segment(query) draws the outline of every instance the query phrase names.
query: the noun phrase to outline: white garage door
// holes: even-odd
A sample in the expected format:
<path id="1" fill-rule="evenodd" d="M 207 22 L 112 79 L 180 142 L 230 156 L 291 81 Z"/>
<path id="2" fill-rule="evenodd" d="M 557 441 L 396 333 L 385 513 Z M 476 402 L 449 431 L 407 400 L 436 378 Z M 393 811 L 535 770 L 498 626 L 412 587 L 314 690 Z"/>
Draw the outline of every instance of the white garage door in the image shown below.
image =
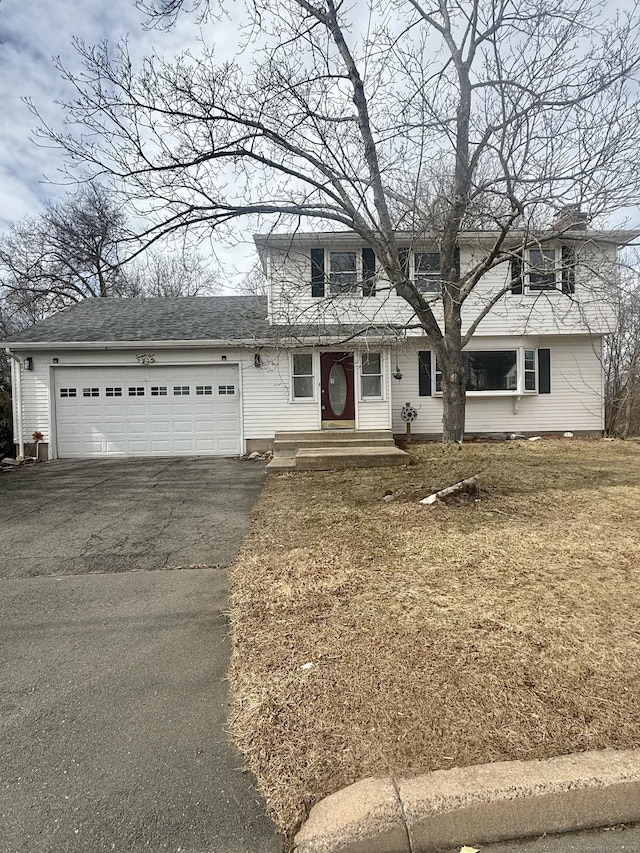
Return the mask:
<path id="1" fill-rule="evenodd" d="M 55 368 L 55 393 L 57 453 L 60 458 L 83 458 L 99 456 L 226 455 L 240 454 L 240 410 L 237 366 L 141 366 L 122 368 Z"/>

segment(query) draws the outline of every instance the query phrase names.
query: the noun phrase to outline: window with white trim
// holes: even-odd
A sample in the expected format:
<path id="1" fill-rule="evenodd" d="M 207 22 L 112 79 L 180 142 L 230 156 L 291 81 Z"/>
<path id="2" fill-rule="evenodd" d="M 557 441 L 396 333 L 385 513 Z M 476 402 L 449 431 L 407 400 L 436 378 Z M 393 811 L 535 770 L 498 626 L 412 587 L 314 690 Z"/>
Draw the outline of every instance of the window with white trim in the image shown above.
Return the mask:
<path id="1" fill-rule="evenodd" d="M 60 398 L 74 398 L 77 396 L 77 392 L 76 388 L 60 388 Z"/>
<path id="2" fill-rule="evenodd" d="M 530 291 L 556 290 L 558 283 L 558 277 L 560 270 L 558 262 L 558 254 L 556 248 L 548 248 L 543 248 L 530 249 L 528 252 L 528 266 L 526 272 L 526 285 Z"/>
<path id="3" fill-rule="evenodd" d="M 575 245 L 569 244 L 553 247 L 539 247 L 527 249 L 524 253 L 515 253 L 510 261 L 511 293 L 536 295 L 544 291 L 558 291 L 570 295 L 576 293 L 576 278 L 577 256 Z"/>
<path id="4" fill-rule="evenodd" d="M 105 388 L 105 397 L 122 397 L 122 387 L 109 386 Z"/>
<path id="5" fill-rule="evenodd" d="M 218 388 L 218 394 L 228 396 L 235 395 L 235 385 L 219 385 Z"/>
<path id="6" fill-rule="evenodd" d="M 359 253 L 356 251 L 329 251 L 328 255 L 329 267 L 329 272 L 328 277 L 331 295 L 346 294 L 355 294 L 359 292 Z"/>
<path id="7" fill-rule="evenodd" d="M 413 262 L 414 266 L 413 279 L 416 286 L 419 291 L 425 293 L 439 293 L 441 289 L 440 253 L 436 251 L 413 252 Z"/>
<path id="8" fill-rule="evenodd" d="M 196 395 L 201 396 L 207 395 L 208 396 L 212 395 L 213 391 L 213 386 L 209 385 L 196 385 Z M 228 387 L 226 386 L 219 386 L 222 387 Z"/>
<path id="9" fill-rule="evenodd" d="M 173 396 L 188 396 L 190 393 L 190 386 L 180 385 L 182 386 L 173 386 Z"/>
<path id="10" fill-rule="evenodd" d="M 167 386 L 151 386 L 151 396 L 167 396 L 168 392 Z"/>
<path id="11" fill-rule="evenodd" d="M 506 350 L 476 350 L 462 352 L 465 372 L 467 393 L 477 393 L 498 394 L 502 392 L 519 394 L 534 393 L 538 392 L 538 365 L 537 350 L 519 348 Z M 438 361 L 434 355 L 434 394 L 442 394 L 442 373 Z"/>
<path id="12" fill-rule="evenodd" d="M 381 353 L 376 353 L 370 352 L 362 354 L 361 369 L 361 396 L 363 399 L 372 398 L 382 398 L 382 360 Z"/>
<path id="13" fill-rule="evenodd" d="M 293 353 L 292 359 L 293 400 L 314 398 L 314 386 L 313 355 L 310 353 Z"/>
<path id="14" fill-rule="evenodd" d="M 524 350 L 524 392 L 535 392 L 537 389 L 537 367 L 536 350 Z"/>
<path id="15" fill-rule="evenodd" d="M 128 389 L 128 397 L 136 397 L 145 395 L 145 388 L 142 386 L 129 386 Z"/>
<path id="16" fill-rule="evenodd" d="M 84 387 L 82 393 L 84 397 L 100 397 L 100 392 L 98 387 Z"/>

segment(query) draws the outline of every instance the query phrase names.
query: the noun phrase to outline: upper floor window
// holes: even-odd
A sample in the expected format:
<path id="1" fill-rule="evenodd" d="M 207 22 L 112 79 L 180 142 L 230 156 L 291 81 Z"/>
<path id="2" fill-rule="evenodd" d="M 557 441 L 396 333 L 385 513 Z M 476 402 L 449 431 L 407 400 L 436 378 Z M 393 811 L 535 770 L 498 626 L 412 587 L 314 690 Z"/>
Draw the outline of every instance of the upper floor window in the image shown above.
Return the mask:
<path id="1" fill-rule="evenodd" d="M 338 250 L 319 248 L 311 249 L 311 292 L 313 297 L 348 295 L 373 296 L 375 291 L 376 257 L 372 249 L 365 247 L 360 249 L 346 250 Z"/>
<path id="2" fill-rule="evenodd" d="M 571 294 L 575 293 L 575 277 L 576 257 L 575 248 L 569 244 L 557 247 L 538 247 L 527 249 L 524 254 L 520 253 L 514 255 L 511 261 L 511 292 L 517 294 L 529 293 L 534 294 L 544 291 L 560 290 L 564 293 Z"/>
<path id="3" fill-rule="evenodd" d="M 552 248 L 546 248 L 542 249 L 530 249 L 528 255 L 528 261 L 527 284 L 529 290 L 536 291 L 556 289 L 558 269 L 556 253 L 556 249 Z"/>
<path id="4" fill-rule="evenodd" d="M 424 293 L 439 293 L 441 289 L 440 253 L 435 251 L 428 252 L 414 252 L 414 270 L 413 279 L 417 289 Z"/>
<path id="5" fill-rule="evenodd" d="M 344 293 L 352 293 L 357 292 L 358 286 L 357 251 L 329 251 L 329 275 L 330 291 L 332 295 Z"/>

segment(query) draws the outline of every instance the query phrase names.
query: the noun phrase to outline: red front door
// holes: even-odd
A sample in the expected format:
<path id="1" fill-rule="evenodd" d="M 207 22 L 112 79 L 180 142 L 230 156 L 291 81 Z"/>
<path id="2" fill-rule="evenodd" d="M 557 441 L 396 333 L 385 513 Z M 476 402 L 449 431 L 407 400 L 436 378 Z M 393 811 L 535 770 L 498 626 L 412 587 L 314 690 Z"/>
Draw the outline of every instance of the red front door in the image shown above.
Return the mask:
<path id="1" fill-rule="evenodd" d="M 321 366 L 322 421 L 340 422 L 346 426 L 345 422 L 354 422 L 355 414 L 354 383 L 354 357 L 352 352 L 325 352 L 320 355 Z"/>

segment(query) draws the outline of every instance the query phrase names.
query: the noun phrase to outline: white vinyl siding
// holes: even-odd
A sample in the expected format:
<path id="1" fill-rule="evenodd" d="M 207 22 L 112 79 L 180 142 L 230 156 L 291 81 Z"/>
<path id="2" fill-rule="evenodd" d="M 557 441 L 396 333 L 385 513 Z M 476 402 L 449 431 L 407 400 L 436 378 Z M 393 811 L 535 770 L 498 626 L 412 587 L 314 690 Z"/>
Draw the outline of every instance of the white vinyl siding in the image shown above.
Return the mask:
<path id="1" fill-rule="evenodd" d="M 614 247 L 593 245 L 579 253 L 577 260 L 575 295 L 570 298 L 560 289 L 533 292 L 517 295 L 507 292 L 476 330 L 475 337 L 504 335 L 519 335 L 598 334 L 609 331 L 614 319 L 608 287 L 613 271 Z M 288 247 L 287 251 L 273 247 L 269 252 L 269 300 L 274 323 L 308 326 L 324 321 L 328 324 L 372 322 L 379 325 L 407 322 L 412 318 L 412 312 L 407 303 L 388 289 L 380 270 L 377 275 L 378 284 L 375 295 L 362 299 L 361 294 L 316 298 L 311 296 L 311 269 L 310 250 L 305 247 Z M 465 303 L 463 310 L 463 331 L 468 327 L 493 293 L 509 285 L 511 278 L 510 262 L 506 261 L 486 274 Z M 463 272 L 484 257 L 480 249 L 461 246 L 461 268 Z M 441 303 L 437 300 L 433 305 L 436 318 L 442 323 Z M 559 244 L 555 252 L 562 251 Z"/>
<path id="2" fill-rule="evenodd" d="M 467 395 L 466 416 L 466 433 L 502 432 L 515 433 L 581 431 L 598 432 L 603 429 L 603 411 L 601 357 L 601 339 L 586 336 L 546 337 L 542 336 L 528 339 L 492 339 L 483 346 L 497 349 L 510 346 L 523 346 L 527 349 L 550 348 L 551 374 L 551 393 L 495 396 Z M 439 435 L 442 431 L 442 396 L 420 397 L 418 393 L 418 351 L 429 349 L 424 341 L 414 349 L 407 345 L 399 355 L 399 365 L 403 375 L 402 382 L 392 381 L 393 432 L 404 433 L 406 425 L 400 419 L 400 411 L 405 402 L 410 401 L 418 410 L 418 419 L 411 424 L 414 434 Z"/>

